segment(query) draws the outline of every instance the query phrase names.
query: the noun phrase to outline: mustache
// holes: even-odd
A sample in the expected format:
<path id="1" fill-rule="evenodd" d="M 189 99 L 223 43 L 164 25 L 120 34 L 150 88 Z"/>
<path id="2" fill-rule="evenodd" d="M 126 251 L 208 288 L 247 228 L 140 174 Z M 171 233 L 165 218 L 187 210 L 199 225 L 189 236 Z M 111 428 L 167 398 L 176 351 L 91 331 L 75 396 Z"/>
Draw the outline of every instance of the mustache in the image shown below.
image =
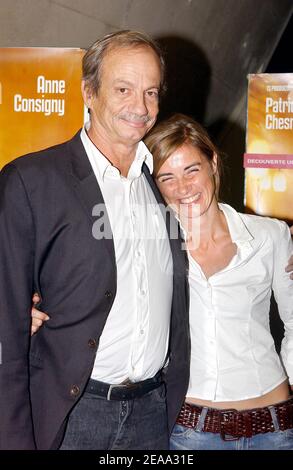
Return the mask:
<path id="1" fill-rule="evenodd" d="M 141 122 L 146 123 L 150 121 L 151 119 L 151 118 L 148 114 L 144 115 L 139 115 L 135 113 L 122 113 L 118 115 L 119 120 L 120 119 L 124 119 L 131 122 Z"/>

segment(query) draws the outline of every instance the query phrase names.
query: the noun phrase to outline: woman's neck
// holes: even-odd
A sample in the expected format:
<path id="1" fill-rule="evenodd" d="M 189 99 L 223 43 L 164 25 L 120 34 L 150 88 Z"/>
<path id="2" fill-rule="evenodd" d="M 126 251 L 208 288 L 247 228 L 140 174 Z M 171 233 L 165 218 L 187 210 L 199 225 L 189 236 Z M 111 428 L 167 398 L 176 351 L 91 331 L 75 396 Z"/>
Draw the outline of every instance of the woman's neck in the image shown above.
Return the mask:
<path id="1" fill-rule="evenodd" d="M 220 209 L 217 203 L 211 205 L 207 212 L 200 216 L 200 243 L 205 244 L 212 240 L 216 240 L 220 236 L 227 230 L 226 220 L 224 214 Z"/>
<path id="2" fill-rule="evenodd" d="M 237 245 L 232 241 L 227 222 L 224 213 L 217 206 L 208 211 L 209 213 L 203 214 L 200 218 L 199 236 L 197 240 L 191 239 L 187 241 L 187 249 L 192 257 L 200 266 L 207 280 L 208 278 L 219 272 L 229 265 L 232 259 L 237 254 Z"/>
<path id="3" fill-rule="evenodd" d="M 214 201 L 210 206 L 207 211 L 199 216 L 199 224 L 195 227 L 192 228 L 192 232 L 188 234 L 188 243 L 190 247 L 200 246 L 201 248 L 208 247 L 211 242 L 215 243 L 218 239 L 223 237 L 223 235 L 229 234 L 228 226 L 224 214 L 219 207 L 217 201 Z"/>

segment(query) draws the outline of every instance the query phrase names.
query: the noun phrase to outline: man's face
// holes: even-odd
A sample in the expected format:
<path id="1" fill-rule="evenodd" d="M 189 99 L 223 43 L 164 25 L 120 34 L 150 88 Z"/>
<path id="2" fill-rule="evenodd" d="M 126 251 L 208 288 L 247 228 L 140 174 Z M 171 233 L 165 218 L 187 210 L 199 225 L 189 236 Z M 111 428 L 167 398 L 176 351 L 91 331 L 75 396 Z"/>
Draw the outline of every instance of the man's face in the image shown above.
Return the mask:
<path id="1" fill-rule="evenodd" d="M 160 82 L 160 62 L 154 51 L 150 48 L 145 46 L 137 48 L 122 48 L 112 50 L 104 57 L 101 72 L 100 87 L 96 96 L 83 88 L 83 94 L 86 104 L 91 110 L 91 126 L 95 134 L 111 144 L 120 144 L 128 146 L 136 145 L 153 126 L 157 118 Z"/>

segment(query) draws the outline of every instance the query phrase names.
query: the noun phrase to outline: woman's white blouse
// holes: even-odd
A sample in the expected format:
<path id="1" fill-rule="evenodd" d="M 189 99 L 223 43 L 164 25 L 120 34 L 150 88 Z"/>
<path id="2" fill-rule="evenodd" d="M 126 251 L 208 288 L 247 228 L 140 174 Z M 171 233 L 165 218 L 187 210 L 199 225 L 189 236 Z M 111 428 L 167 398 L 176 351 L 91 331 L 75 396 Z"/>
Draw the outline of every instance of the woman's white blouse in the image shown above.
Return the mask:
<path id="1" fill-rule="evenodd" d="M 285 223 L 274 219 L 238 213 L 231 207 L 225 204 L 218 204 L 226 217 L 232 241 L 237 245 L 237 253 L 227 267 L 206 279 L 199 265 L 189 255 L 191 355 L 190 380 L 187 396 L 215 401 L 226 401 L 241 400 L 260 396 L 272 390 L 288 377 L 293 384 L 293 282 L 284 270 L 293 251 L 293 246 L 289 229 Z M 273 339 L 270 332 L 269 315 L 271 293 L 273 289 L 285 330 L 285 336 L 282 342 L 281 360 L 276 352 Z"/>

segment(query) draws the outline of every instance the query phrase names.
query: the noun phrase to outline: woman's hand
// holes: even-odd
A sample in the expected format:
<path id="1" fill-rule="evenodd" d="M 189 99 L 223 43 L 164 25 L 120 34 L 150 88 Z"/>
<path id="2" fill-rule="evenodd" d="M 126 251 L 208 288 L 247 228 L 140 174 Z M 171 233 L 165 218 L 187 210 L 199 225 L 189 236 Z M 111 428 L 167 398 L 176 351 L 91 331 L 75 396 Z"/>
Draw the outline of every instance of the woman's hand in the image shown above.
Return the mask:
<path id="1" fill-rule="evenodd" d="M 32 300 L 33 304 L 31 311 L 32 322 L 31 325 L 31 335 L 32 335 L 38 331 L 41 326 L 42 326 L 44 321 L 48 321 L 50 317 L 45 313 L 37 309 L 36 306 L 41 300 L 40 296 L 36 292 L 33 296 Z"/>

